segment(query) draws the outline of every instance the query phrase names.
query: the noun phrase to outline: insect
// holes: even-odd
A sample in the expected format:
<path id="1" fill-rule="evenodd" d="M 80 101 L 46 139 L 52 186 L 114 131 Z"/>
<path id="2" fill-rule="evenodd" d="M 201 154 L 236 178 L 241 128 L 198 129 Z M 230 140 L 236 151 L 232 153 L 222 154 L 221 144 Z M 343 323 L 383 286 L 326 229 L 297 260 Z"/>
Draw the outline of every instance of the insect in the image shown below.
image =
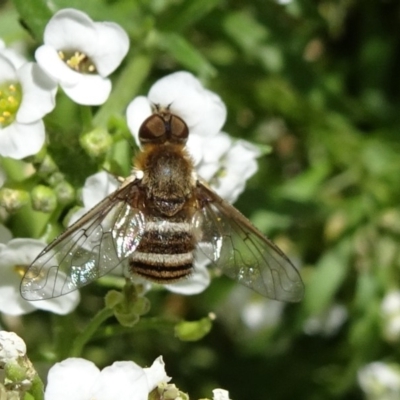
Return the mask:
<path id="1" fill-rule="evenodd" d="M 302 281 L 295 267 L 280 249 L 260 232 L 235 208 L 220 197 L 196 176 L 192 160 L 185 147 L 189 133 L 186 123 L 167 108 L 155 106 L 154 113 L 144 121 L 139 130 L 139 134 L 142 150 L 136 157 L 132 175 L 124 181 L 121 187 L 104 199 L 44 249 L 29 267 L 21 282 L 21 296 L 28 300 L 37 300 L 60 296 L 79 288 L 108 273 L 123 261 L 127 264 L 128 274 L 137 274 L 149 280 L 163 284 L 173 283 L 189 276 L 195 267 L 196 256 L 200 251 L 209 258 L 210 262 L 231 278 L 267 297 L 283 301 L 297 302 L 302 298 L 304 290 Z"/>

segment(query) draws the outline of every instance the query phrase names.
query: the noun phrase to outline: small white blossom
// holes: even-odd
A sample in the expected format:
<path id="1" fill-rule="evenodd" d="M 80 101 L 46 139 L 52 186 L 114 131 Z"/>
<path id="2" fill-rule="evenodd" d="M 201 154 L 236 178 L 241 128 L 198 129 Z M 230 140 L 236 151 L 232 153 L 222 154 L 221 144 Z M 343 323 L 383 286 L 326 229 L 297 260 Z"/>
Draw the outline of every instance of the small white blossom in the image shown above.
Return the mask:
<path id="1" fill-rule="evenodd" d="M 119 65 L 129 50 L 129 39 L 125 31 L 117 24 L 110 22 L 93 22 L 87 14 L 74 9 L 64 9 L 57 12 L 49 21 L 44 31 L 44 44 L 36 50 L 35 56 L 38 63 L 63 89 L 66 94 L 77 103 L 85 105 L 100 105 L 106 101 L 111 91 L 111 81 L 107 78 Z"/>
<path id="2" fill-rule="evenodd" d="M 361 388 L 365 393 L 368 400 L 379 400 L 383 399 L 388 400 L 396 400 L 400 398 L 400 367 L 395 364 L 388 364 L 381 362 L 374 362 L 366 365 L 358 371 L 358 381 Z"/>
<path id="3" fill-rule="evenodd" d="M 20 159 L 38 152 L 44 144 L 45 136 L 45 130 L 42 117 L 51 111 L 55 105 L 55 101 L 56 85 L 40 68 L 37 64 L 31 63 L 27 63 L 18 69 L 6 58 L 0 54 L 0 155 L 6 157 Z"/>
<path id="4" fill-rule="evenodd" d="M 140 127 L 146 118 L 152 114 L 152 105 L 158 105 L 170 109 L 171 113 L 178 116 L 184 120 L 190 132 L 187 147 L 200 177 L 208 182 L 213 189 L 222 197 L 230 202 L 234 202 L 244 189 L 246 180 L 256 172 L 257 168 L 256 158 L 260 155 L 259 150 L 247 141 L 241 140 L 235 141 L 227 134 L 220 131 L 226 119 L 226 107 L 218 95 L 204 88 L 198 79 L 188 72 L 176 72 L 161 79 L 152 86 L 147 97 L 139 96 L 130 103 L 127 110 L 127 120 L 129 128 L 137 143 L 139 144 L 138 136 Z"/>
<path id="5" fill-rule="evenodd" d="M 334 304 L 327 310 L 323 312 L 319 315 L 313 316 L 309 318 L 305 321 L 303 329 L 305 333 L 309 335 L 313 335 L 320 334 L 326 336 L 331 336 L 337 333 L 347 319 L 348 315 L 347 309 L 342 305 L 338 304 Z"/>
<path id="6" fill-rule="evenodd" d="M 230 400 L 229 393 L 229 392 L 223 389 L 215 389 L 211 392 L 213 392 L 213 400 Z"/>
<path id="7" fill-rule="evenodd" d="M 6 364 L 15 363 L 19 360 L 17 359 L 26 355 L 26 346 L 24 341 L 17 335 L 14 332 L 0 331 L 0 368 L 4 368 Z"/>
<path id="8" fill-rule="evenodd" d="M 218 95 L 204 88 L 199 80 L 190 73 L 181 71 L 169 75 L 157 81 L 151 88 L 147 97 L 143 96 L 136 97 L 129 105 L 127 111 L 127 119 L 128 125 L 137 142 L 138 138 L 139 129 L 145 119 L 152 114 L 152 105 L 158 105 L 161 107 L 169 108 L 171 112 L 184 120 L 188 127 L 190 132 L 189 143 L 196 135 L 207 136 L 211 136 L 216 134 L 221 130 L 226 118 L 226 107 Z"/>
<path id="9" fill-rule="evenodd" d="M 70 358 L 54 365 L 50 370 L 48 376 L 48 383 L 45 392 L 45 400 L 112 400 L 116 399 L 121 400 L 147 400 L 150 392 L 163 382 L 167 382 L 171 379 L 166 375 L 165 367 L 162 357 L 158 357 L 154 362 L 150 368 L 142 368 L 132 361 L 126 361 L 116 362 L 100 371 L 92 362 L 78 358 Z"/>
<path id="10" fill-rule="evenodd" d="M 28 302 L 22 298 L 19 291 L 22 274 L 44 248 L 46 244 L 37 240 L 31 239 L 12 239 L 6 244 L 0 243 L 0 312 L 11 315 L 21 315 L 29 313 L 37 309 L 47 310 L 57 314 L 66 314 L 75 309 L 79 302 L 80 297 L 78 291 L 73 292 L 63 296 L 46 300 Z"/>
<path id="11" fill-rule="evenodd" d="M 229 202 L 233 203 L 244 190 L 246 182 L 257 170 L 257 165 L 256 158 L 260 156 L 260 151 L 252 144 L 244 140 L 233 141 L 226 133 L 222 132 L 212 138 L 203 141 L 203 155 L 200 162 L 196 165 L 196 169 L 200 177 L 207 181 L 212 188 L 223 198 Z"/>
<path id="12" fill-rule="evenodd" d="M 392 342 L 400 340 L 400 291 L 396 290 L 389 293 L 385 296 L 382 302 L 381 307 L 381 313 L 383 321 L 383 332 L 384 336 L 387 340 Z"/>
<path id="13" fill-rule="evenodd" d="M 76 221 L 102 200 L 117 189 L 119 185 L 115 178 L 106 172 L 102 171 L 87 178 L 84 185 L 82 192 L 83 203 L 84 207 L 73 214 L 70 219 L 69 226 Z M 193 273 L 191 276 L 174 284 L 164 285 L 171 292 L 187 295 L 192 295 L 197 294 L 205 290 L 208 286 L 210 282 L 210 276 L 206 267 L 209 261 L 201 252 L 199 252 Z M 132 276 L 131 272 L 127 270 L 123 271 L 121 267 L 118 267 L 111 272 L 121 275 L 124 273 L 135 282 L 139 284 L 143 284 L 147 291 L 150 287 L 149 283 L 138 276 Z"/>

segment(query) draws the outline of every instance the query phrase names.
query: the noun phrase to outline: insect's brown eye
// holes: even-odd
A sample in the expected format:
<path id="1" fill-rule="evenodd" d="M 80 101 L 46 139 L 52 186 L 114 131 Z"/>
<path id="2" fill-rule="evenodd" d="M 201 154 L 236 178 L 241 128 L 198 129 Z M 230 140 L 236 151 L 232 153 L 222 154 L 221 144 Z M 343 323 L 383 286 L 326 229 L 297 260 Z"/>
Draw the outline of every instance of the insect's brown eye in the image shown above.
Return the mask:
<path id="1" fill-rule="evenodd" d="M 139 130 L 139 137 L 140 141 L 144 143 L 149 142 L 161 142 L 165 141 L 165 137 L 166 131 L 165 121 L 161 116 L 157 115 L 152 115 L 146 119 L 142 124 Z"/>
<path id="2" fill-rule="evenodd" d="M 185 122 L 180 118 L 174 115 L 171 115 L 170 125 L 171 135 L 171 139 L 173 139 L 173 141 L 184 142 L 188 139 L 189 132 L 188 128 Z"/>

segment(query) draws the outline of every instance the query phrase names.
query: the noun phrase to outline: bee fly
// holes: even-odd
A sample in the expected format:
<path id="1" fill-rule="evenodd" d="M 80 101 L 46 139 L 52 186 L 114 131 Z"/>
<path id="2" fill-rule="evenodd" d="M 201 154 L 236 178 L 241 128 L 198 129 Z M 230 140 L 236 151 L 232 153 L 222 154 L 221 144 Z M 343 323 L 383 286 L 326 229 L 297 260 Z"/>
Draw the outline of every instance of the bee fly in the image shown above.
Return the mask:
<path id="1" fill-rule="evenodd" d="M 228 276 L 269 298 L 285 301 L 298 301 L 302 298 L 304 289 L 301 279 L 296 269 L 282 251 L 259 231 L 236 209 L 221 198 L 196 176 L 192 160 L 185 147 L 189 133 L 186 123 L 167 108 L 155 107 L 154 113 L 144 121 L 139 130 L 139 137 L 142 149 L 135 160 L 133 174 L 113 193 L 108 196 L 44 249 L 27 270 L 21 284 L 21 295 L 28 300 L 36 300 L 60 296 L 81 287 L 106 274 L 126 259 L 128 266 L 128 275 L 137 274 L 149 280 L 163 284 L 169 284 L 188 277 L 195 267 L 196 257 L 199 252 L 207 256 L 211 263 Z"/>

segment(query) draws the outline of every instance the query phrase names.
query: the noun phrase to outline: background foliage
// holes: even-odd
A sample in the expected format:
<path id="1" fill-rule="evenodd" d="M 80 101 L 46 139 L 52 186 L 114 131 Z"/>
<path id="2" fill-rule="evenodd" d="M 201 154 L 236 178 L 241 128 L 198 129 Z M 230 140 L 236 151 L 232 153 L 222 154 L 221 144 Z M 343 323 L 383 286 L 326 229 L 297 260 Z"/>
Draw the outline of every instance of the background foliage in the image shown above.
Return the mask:
<path id="1" fill-rule="evenodd" d="M 368 362 L 379 360 L 399 362 L 398 342 L 385 339 L 380 308 L 383 296 L 399 287 L 400 181 L 399 133 L 400 5 L 396 0 L 358 2 L 354 0 L 293 0 L 281 5 L 274 1 L 182 0 L 52 0 L 13 0 L 0 2 L 0 36 L 8 43 L 20 40 L 27 42 L 31 54 L 40 43 L 44 27 L 53 12 L 66 6 L 84 10 L 95 20 L 109 20 L 121 24 L 131 37 L 131 50 L 125 62 L 114 75 L 113 94 L 106 104 L 95 112 L 92 122 L 60 93 L 55 112 L 46 117 L 48 132 L 47 151 L 66 180 L 76 188 L 81 187 L 86 177 L 104 167 L 124 176 L 129 172 L 133 143 L 125 125 L 123 110 L 136 94 L 145 94 L 155 80 L 171 72 L 184 69 L 194 73 L 223 98 L 228 108 L 226 131 L 234 136 L 273 147 L 273 152 L 259 160 L 259 173 L 251 181 L 236 206 L 288 253 L 300 268 L 306 287 L 305 299 L 297 305 L 279 305 L 259 297 L 223 278 L 213 280 L 211 287 L 199 296 L 183 297 L 157 290 L 149 295 L 152 305 L 149 317 L 132 329 L 122 329 L 114 320 L 101 329 L 85 349 L 84 356 L 103 366 L 117 360 L 130 359 L 147 366 L 159 353 L 164 356 L 168 372 L 180 388 L 198 397 L 206 396 L 214 386 L 229 389 L 232 399 L 362 399 L 356 378 L 358 369 Z M 45 368 L 64 354 L 74 334 L 102 305 L 106 287 L 92 285 L 83 291 L 83 301 L 74 316 L 58 317 L 38 312 L 19 319 L 3 319 L 3 326 L 13 329 L 27 341 L 31 357 Z M 73 204 L 59 206 L 51 215 L 20 210 L 7 221 L 15 236 L 41 237 L 48 222 L 53 228 L 50 237 L 62 229 L 62 218 Z M 169 324 L 156 323 L 151 317 L 197 320 L 211 311 L 217 314 L 211 333 L 198 342 L 183 342 L 175 338 Z M 112 144 L 107 152 L 96 156 L 85 148 L 87 133 L 94 127 L 101 129 Z M 49 182 L 44 170 L 33 177 L 14 176 L 25 188 Z M 345 321 L 330 327 L 329 316 L 338 304 Z M 263 314 L 255 326 L 245 322 L 254 305 Z M 11 160 L 3 160 L 4 169 L 19 171 Z M 44 165 L 40 155 L 27 161 L 37 167 Z"/>

